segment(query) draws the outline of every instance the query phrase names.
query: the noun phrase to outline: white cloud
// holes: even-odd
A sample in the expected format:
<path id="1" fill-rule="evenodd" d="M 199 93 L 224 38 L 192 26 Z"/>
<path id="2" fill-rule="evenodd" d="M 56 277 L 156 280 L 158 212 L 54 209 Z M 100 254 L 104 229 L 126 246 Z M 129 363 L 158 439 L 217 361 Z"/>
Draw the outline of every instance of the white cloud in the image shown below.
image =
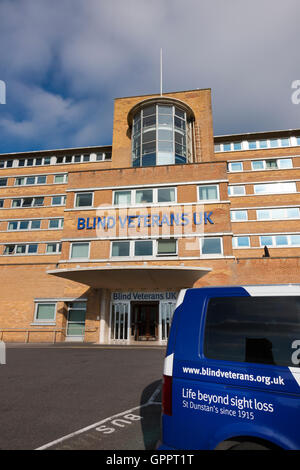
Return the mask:
<path id="1" fill-rule="evenodd" d="M 163 47 L 164 67 L 164 91 L 212 87 L 215 133 L 219 133 L 298 127 L 300 108 L 291 104 L 289 87 L 293 80 L 300 79 L 298 59 L 298 21 L 300 6 L 297 0 L 287 0 L 275 5 L 273 0 L 242 2 L 238 0 L 150 0 L 52 0 L 3 0 L 0 4 L 0 16 L 3 20 L 0 31 L 0 78 L 7 82 L 7 106 L 0 108 L 0 129 L 2 141 L 15 138 L 11 145 L 42 146 L 47 147 L 61 143 L 65 146 L 108 143 L 112 125 L 113 97 L 159 92 L 159 49 Z"/>

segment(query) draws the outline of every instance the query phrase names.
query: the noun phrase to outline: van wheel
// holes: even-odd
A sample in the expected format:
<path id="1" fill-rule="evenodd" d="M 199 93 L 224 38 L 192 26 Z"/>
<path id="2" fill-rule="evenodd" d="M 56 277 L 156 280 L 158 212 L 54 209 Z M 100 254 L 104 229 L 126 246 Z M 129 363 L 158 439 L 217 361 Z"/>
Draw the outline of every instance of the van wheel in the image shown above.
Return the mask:
<path id="1" fill-rule="evenodd" d="M 270 447 L 265 444 L 263 444 L 255 442 L 248 441 L 244 441 L 232 446 L 229 450 L 253 450 L 271 450 L 271 447 Z"/>

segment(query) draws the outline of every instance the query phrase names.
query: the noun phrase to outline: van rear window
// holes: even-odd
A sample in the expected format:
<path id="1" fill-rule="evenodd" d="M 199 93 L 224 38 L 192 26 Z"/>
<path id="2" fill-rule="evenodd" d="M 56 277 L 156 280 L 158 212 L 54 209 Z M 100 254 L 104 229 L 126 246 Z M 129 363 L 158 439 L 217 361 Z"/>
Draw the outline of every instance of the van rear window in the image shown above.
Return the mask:
<path id="1" fill-rule="evenodd" d="M 206 318 L 204 345 L 204 355 L 208 358 L 220 360 L 268 364 L 293 367 L 298 366 L 300 354 L 299 350 L 300 338 L 300 297 L 296 296 L 285 297 L 279 296 L 273 297 L 233 297 L 213 298 L 209 300 Z"/>

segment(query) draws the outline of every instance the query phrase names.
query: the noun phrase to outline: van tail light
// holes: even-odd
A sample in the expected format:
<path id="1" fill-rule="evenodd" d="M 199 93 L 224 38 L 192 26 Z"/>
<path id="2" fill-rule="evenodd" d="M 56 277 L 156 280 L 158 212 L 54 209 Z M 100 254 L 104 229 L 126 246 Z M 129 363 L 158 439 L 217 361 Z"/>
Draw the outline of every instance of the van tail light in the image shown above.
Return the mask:
<path id="1" fill-rule="evenodd" d="M 162 400 L 162 410 L 163 414 L 167 415 L 172 416 L 172 376 L 163 375 L 163 379 Z"/>

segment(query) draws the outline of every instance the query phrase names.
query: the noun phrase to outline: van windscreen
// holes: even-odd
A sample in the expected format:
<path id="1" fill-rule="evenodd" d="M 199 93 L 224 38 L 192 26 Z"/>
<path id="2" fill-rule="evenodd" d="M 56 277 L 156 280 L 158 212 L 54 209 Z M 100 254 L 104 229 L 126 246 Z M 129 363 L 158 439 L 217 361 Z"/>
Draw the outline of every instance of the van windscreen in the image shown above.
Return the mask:
<path id="1" fill-rule="evenodd" d="M 209 300 L 206 317 L 204 344 L 204 355 L 208 358 L 220 360 L 269 364 L 292 367 L 299 366 L 300 326 L 300 296 L 285 297 L 281 296 L 270 296 L 266 297 L 231 297 L 213 298 Z"/>

